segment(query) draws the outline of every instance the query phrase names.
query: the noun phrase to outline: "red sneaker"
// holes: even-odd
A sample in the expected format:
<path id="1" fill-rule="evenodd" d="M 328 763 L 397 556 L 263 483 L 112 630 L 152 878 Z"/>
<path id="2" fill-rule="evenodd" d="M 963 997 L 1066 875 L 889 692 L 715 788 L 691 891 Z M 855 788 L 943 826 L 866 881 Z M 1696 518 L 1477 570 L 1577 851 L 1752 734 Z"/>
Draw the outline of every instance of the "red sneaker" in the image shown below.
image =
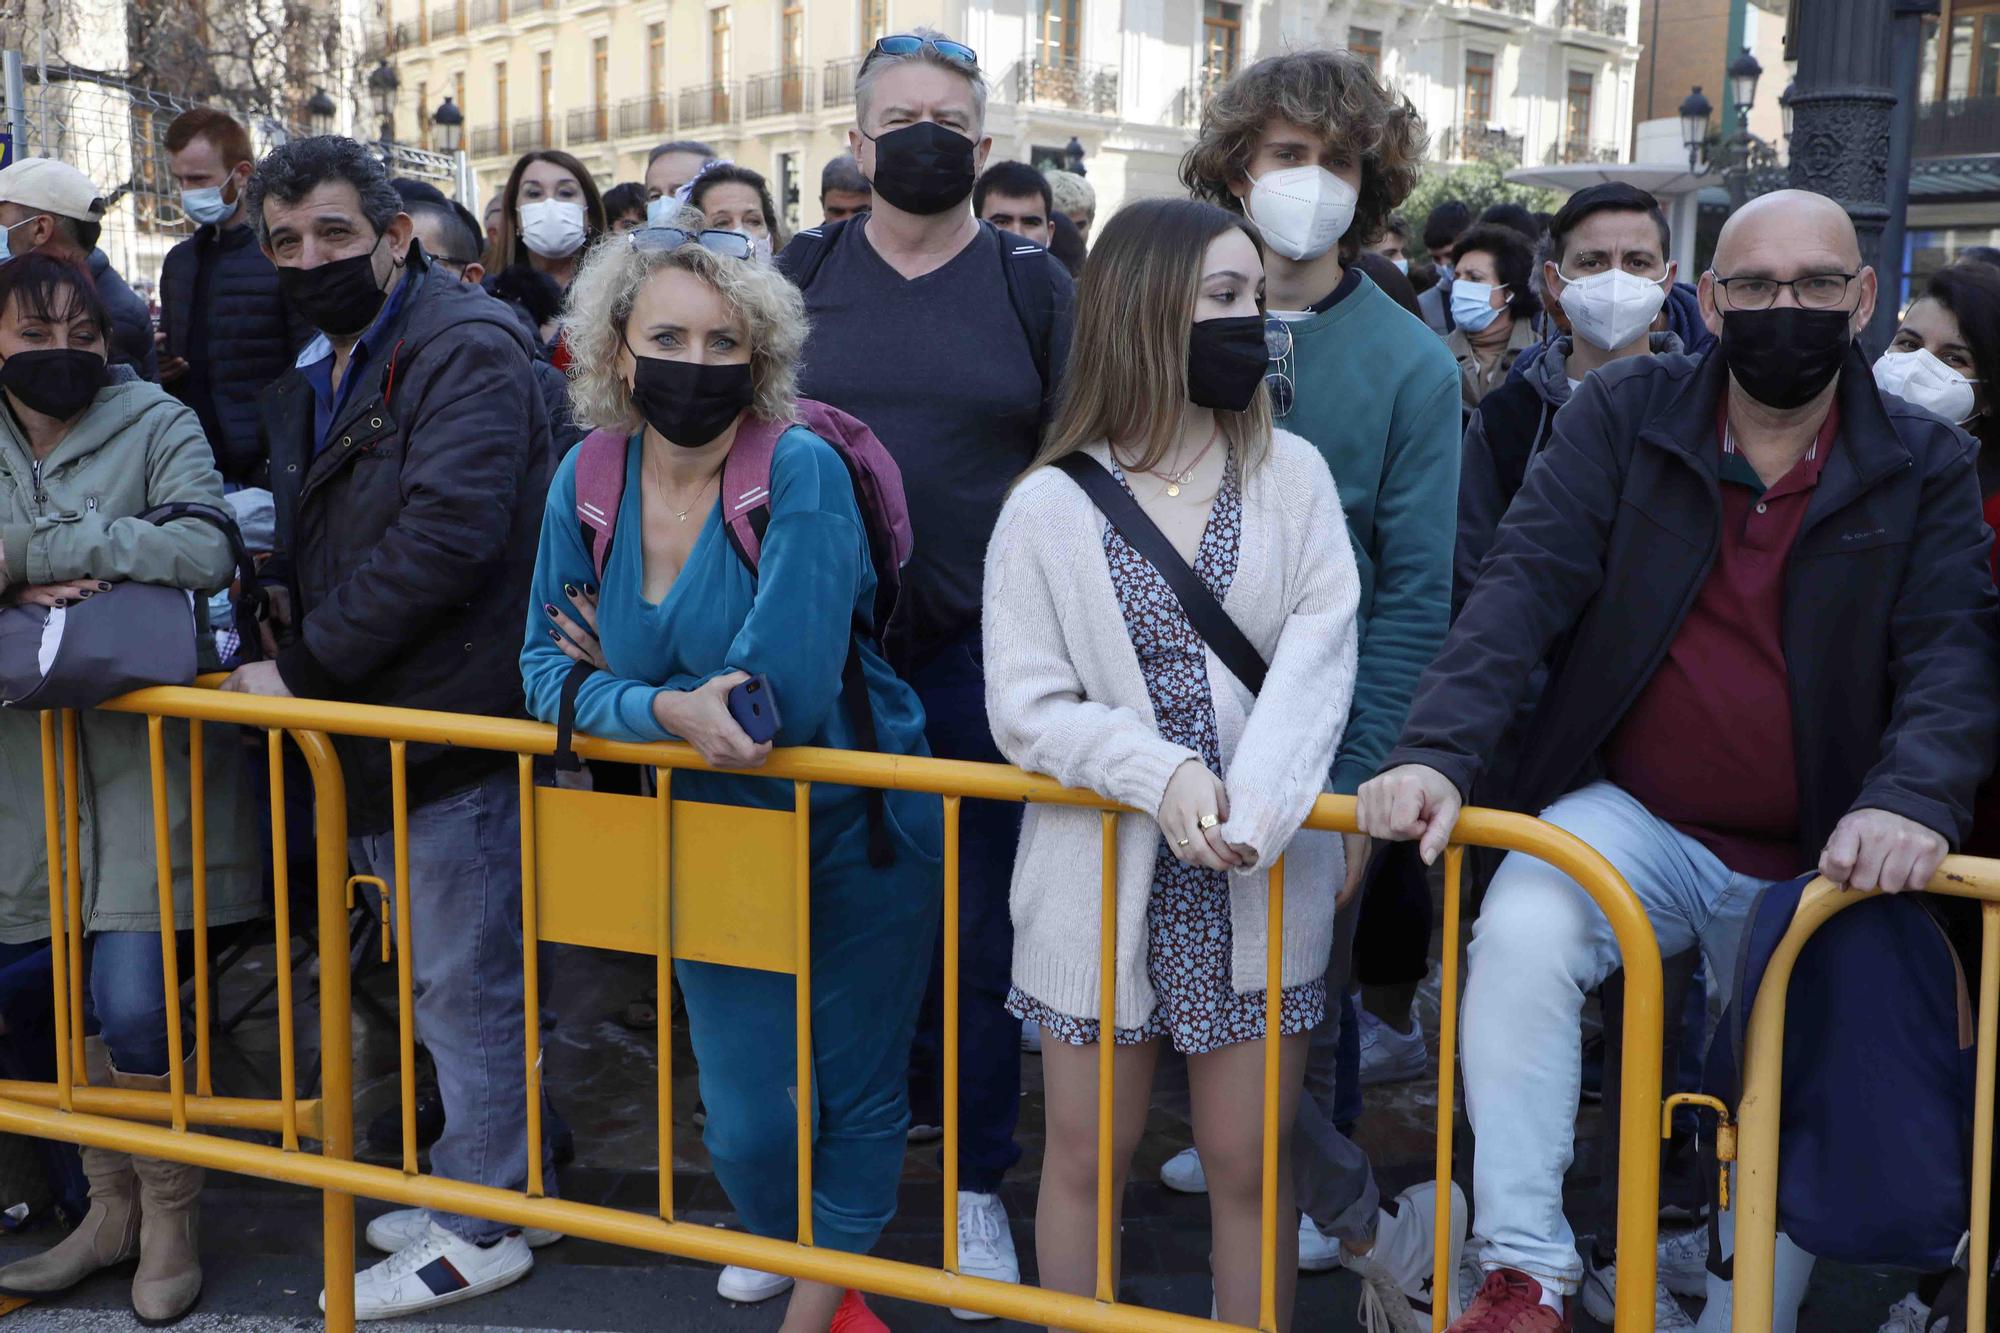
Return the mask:
<path id="1" fill-rule="evenodd" d="M 1542 1286 L 1537 1280 L 1517 1270 L 1497 1269 L 1487 1274 L 1484 1284 L 1464 1313 L 1451 1325 L 1446 1333 L 1570 1333 L 1572 1322 L 1565 1300 L 1562 1314 L 1541 1303 Z"/>
<path id="2" fill-rule="evenodd" d="M 887 1325 L 869 1309 L 859 1291 L 847 1289 L 829 1324 L 828 1333 L 890 1333 Z"/>

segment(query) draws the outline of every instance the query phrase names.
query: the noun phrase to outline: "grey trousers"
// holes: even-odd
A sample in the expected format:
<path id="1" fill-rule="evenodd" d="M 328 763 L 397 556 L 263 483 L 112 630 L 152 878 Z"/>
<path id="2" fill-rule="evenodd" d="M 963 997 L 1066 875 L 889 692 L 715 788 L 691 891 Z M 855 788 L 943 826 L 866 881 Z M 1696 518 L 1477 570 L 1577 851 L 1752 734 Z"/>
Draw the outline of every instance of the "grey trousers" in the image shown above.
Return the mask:
<path id="1" fill-rule="evenodd" d="M 1303 1090 L 1293 1130 L 1292 1153 L 1294 1187 L 1299 1208 L 1326 1234 L 1363 1246 L 1373 1242 L 1380 1214 L 1380 1193 L 1369 1161 L 1362 1149 L 1335 1127 L 1333 1117 L 1342 996 L 1351 982 L 1353 945 L 1360 904 L 1358 899 L 1336 917 L 1334 939 L 1326 974 L 1327 1006 L 1325 1018 L 1312 1033 Z M 1191 1112 L 1185 1059 L 1169 1045 L 1162 1051 L 1155 1079 L 1154 1104 L 1186 1118 Z"/>

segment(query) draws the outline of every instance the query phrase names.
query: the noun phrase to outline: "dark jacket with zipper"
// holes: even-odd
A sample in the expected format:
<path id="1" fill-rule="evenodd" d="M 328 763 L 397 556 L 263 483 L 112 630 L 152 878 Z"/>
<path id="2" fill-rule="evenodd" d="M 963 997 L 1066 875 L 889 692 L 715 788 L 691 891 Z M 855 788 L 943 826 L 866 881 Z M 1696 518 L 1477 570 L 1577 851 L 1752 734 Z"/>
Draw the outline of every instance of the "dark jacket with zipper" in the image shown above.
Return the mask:
<path id="1" fill-rule="evenodd" d="M 1401 743 L 1383 765 L 1427 764 L 1469 793 L 1545 659 L 1550 673 L 1527 731 L 1513 789 L 1517 808 L 1534 811 L 1596 776 L 1597 754 L 1660 664 L 1717 556 L 1721 521 L 1716 414 L 1729 377 L 1720 356 L 1635 358 L 1593 373 L 1556 417 L 1551 439 L 1534 461 L 1444 647 L 1420 683 Z M 1801 858 L 1814 861 L 1839 820 L 1855 808 L 1881 808 L 1921 823 L 1958 845 L 1967 833 L 1974 789 L 1991 768 L 2000 720 L 2000 629 L 1971 439 L 1958 429 L 1879 391 L 1859 347 L 1851 351 L 1838 381 L 1839 430 L 1787 562 L 1782 633 L 1794 716 Z"/>
<path id="2" fill-rule="evenodd" d="M 105 307 L 111 326 L 110 364 L 129 366 L 142 380 L 158 382 L 158 358 L 151 312 L 145 299 L 139 296 L 112 266 L 108 257 L 102 250 L 92 249 L 84 260 L 100 301 Z"/>
<path id="3" fill-rule="evenodd" d="M 160 272 L 161 318 L 168 354 L 185 358 L 193 347 L 193 321 L 206 320 L 206 364 L 168 387 L 172 393 L 202 410 L 189 396 L 197 374 L 204 376 L 212 417 L 205 419 L 217 465 L 227 482 L 264 486 L 265 464 L 259 432 L 259 398 L 267 387 L 291 368 L 300 349 L 315 336 L 312 327 L 291 312 L 279 292 L 276 269 L 257 244 L 252 225 L 221 229 L 206 225 L 167 253 Z M 198 274 L 202 263 L 212 264 L 207 308 L 197 309 Z"/>
<path id="4" fill-rule="evenodd" d="M 314 390 L 297 367 L 274 383 L 262 401 L 277 519 L 277 548 L 266 574 L 288 583 L 292 594 L 295 636 L 276 659 L 285 684 L 298 696 L 505 717 L 526 715 L 517 659 L 551 465 L 547 413 L 530 368 L 534 348 L 503 305 L 430 265 L 414 244 L 403 281 L 415 283 L 331 420 L 324 448 L 314 455 Z M 412 808 L 463 788 L 513 761 L 510 755 L 412 744 L 407 755 Z M 355 833 L 378 831 L 388 824 L 388 753 L 381 742 L 340 744 Z"/>

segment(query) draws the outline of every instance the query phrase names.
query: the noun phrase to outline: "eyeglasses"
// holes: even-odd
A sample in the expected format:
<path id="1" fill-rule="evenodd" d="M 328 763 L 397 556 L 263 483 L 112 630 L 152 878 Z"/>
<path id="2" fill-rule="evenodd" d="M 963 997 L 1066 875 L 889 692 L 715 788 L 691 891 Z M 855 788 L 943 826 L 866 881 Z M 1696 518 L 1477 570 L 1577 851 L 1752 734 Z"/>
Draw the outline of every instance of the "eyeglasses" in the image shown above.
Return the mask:
<path id="1" fill-rule="evenodd" d="M 1824 311 L 1842 306 L 1850 284 L 1860 275 L 1853 273 L 1812 274 L 1791 280 L 1778 280 L 1759 276 L 1715 277 L 1713 282 L 1727 294 L 1729 308 L 1747 311 L 1760 311 L 1770 308 L 1776 301 L 1781 290 L 1790 288 L 1799 307 Z"/>
<path id="2" fill-rule="evenodd" d="M 979 58 L 973 49 L 959 42 L 941 38 L 928 38 L 913 34 L 883 36 L 876 41 L 863 65 L 863 69 L 878 56 L 905 57 L 927 50 L 951 62 L 976 72 Z"/>
<path id="3" fill-rule="evenodd" d="M 1265 375 L 1265 384 L 1270 397 L 1273 416 L 1280 418 L 1287 416 L 1294 406 L 1295 389 L 1292 372 L 1294 347 L 1292 334 L 1288 323 L 1268 314 L 1265 321 L 1265 338 L 1267 353 L 1272 369 Z"/>
<path id="4" fill-rule="evenodd" d="M 674 226 L 644 226 L 627 233 L 631 245 L 640 251 L 663 252 L 674 250 L 688 244 L 696 244 L 718 255 L 736 259 L 749 259 L 754 252 L 754 243 L 746 233 L 723 229 L 705 229 L 697 232 Z"/>

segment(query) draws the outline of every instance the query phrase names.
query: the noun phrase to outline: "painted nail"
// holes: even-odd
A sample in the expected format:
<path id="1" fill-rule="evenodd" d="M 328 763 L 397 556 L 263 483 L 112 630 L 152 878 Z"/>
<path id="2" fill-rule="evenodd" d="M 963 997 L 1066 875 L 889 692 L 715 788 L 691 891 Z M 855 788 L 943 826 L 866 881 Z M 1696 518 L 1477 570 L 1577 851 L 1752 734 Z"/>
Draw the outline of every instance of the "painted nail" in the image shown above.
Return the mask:
<path id="1" fill-rule="evenodd" d="M 79 596 L 79 600 L 89 598 L 94 594 L 94 590 L 86 588 L 80 591 Z"/>
<path id="2" fill-rule="evenodd" d="M 110 583 L 101 581 L 97 583 L 97 589 L 100 591 L 109 591 L 112 585 Z"/>
<path id="3" fill-rule="evenodd" d="M 68 603 L 67 599 L 57 598 L 54 602 L 54 606 L 58 608 L 66 607 Z"/>
<path id="4" fill-rule="evenodd" d="M 563 586 L 565 594 L 573 598 L 579 595 L 578 589 L 573 584 L 565 583 Z"/>
<path id="5" fill-rule="evenodd" d="M 562 642 L 562 636 L 556 629 L 550 629 L 548 632 L 550 638 L 559 644 Z"/>
<path id="6" fill-rule="evenodd" d="M 593 584 L 585 585 L 584 591 L 585 595 L 594 597 L 598 591 L 597 586 Z"/>

